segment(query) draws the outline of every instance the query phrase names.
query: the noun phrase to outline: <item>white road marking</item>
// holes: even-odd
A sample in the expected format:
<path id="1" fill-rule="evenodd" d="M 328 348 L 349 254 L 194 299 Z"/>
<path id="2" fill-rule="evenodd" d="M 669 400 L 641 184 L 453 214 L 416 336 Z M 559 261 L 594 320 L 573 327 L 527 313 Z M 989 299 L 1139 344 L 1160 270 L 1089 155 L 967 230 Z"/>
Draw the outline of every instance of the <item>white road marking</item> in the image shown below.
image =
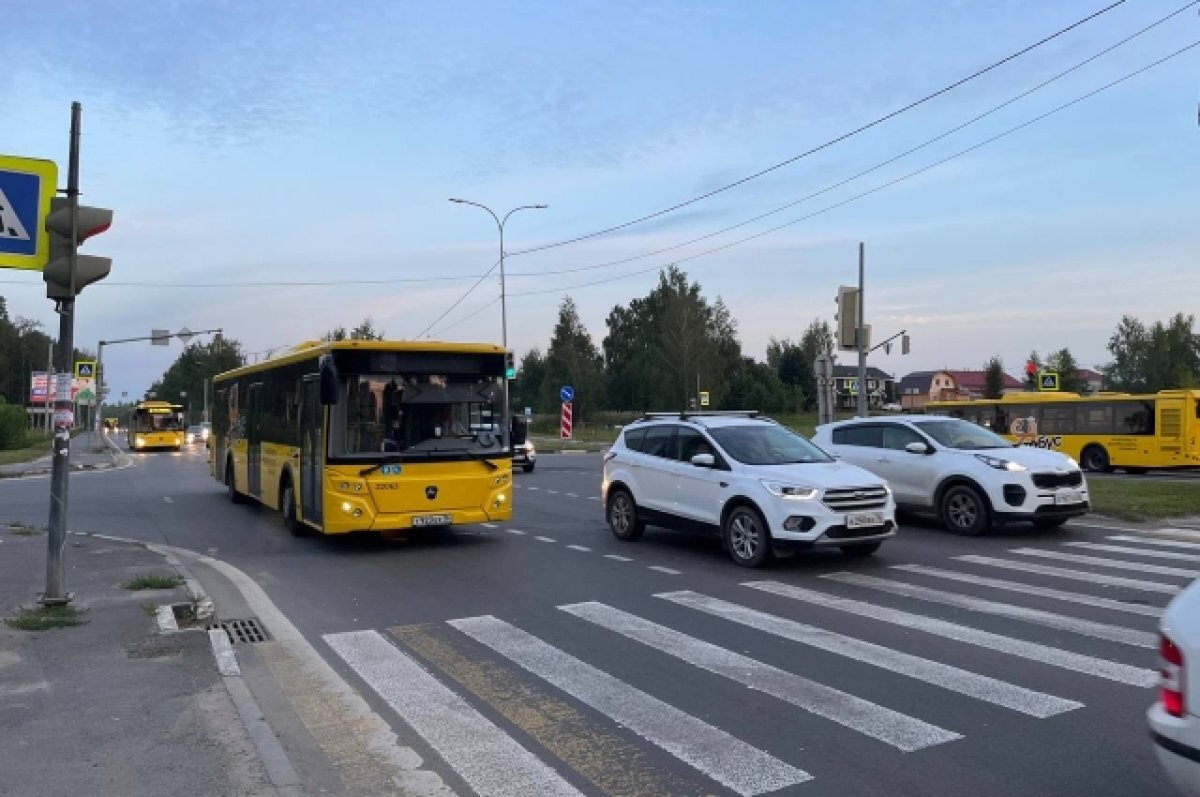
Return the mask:
<path id="1" fill-rule="evenodd" d="M 526 534 L 526 532 L 522 530 L 513 528 L 506 529 L 507 533 L 515 535 L 522 536 Z"/>
<path id="2" fill-rule="evenodd" d="M 172 497 L 168 496 L 163 496 L 163 501 L 169 504 L 173 504 L 174 502 Z"/>
<path id="3" fill-rule="evenodd" d="M 541 489 L 540 487 L 534 486 L 524 486 L 524 489 L 526 489 L 530 491 L 537 491 Z"/>
<path id="4" fill-rule="evenodd" d="M 1139 590 L 1174 595 L 1183 588 L 1175 585 L 1093 573 L 1058 567 L 978 555 L 961 555 L 953 558 L 960 561 L 986 565 L 1035 574 L 1051 576 L 1109 586 L 1130 588 Z"/>
<path id="5" fill-rule="evenodd" d="M 654 565 L 652 566 L 648 566 L 648 569 L 671 575 L 682 575 L 682 571 L 659 565 Z"/>
<path id="6" fill-rule="evenodd" d="M 563 494 L 567 497 L 572 498 L 579 498 L 578 494 L 568 492 L 568 493 Z"/>
<path id="7" fill-rule="evenodd" d="M 1012 553 L 1064 561 L 1068 562 L 1091 565 L 1163 575 L 1194 579 L 1200 576 L 1200 570 L 1155 565 L 1074 554 L 1031 548 L 1020 548 L 1009 551 Z"/>
<path id="8" fill-rule="evenodd" d="M 990 578 L 967 573 L 914 564 L 891 565 L 892 568 L 914 573 L 966 583 L 1080 604 L 1158 618 L 1164 611 L 1156 607 L 1117 601 L 1117 600 L 1005 580 Z"/>
<path id="9" fill-rule="evenodd" d="M 740 795 L 759 795 L 811 780 L 811 776 L 736 738 L 550 645 L 520 629 L 491 616 L 452 620 L 449 624 L 595 710 L 624 726 Z"/>
<path id="10" fill-rule="evenodd" d="M 570 549 L 582 552 L 591 552 L 592 549 L 588 547 L 580 545 L 567 545 L 566 547 Z"/>
<path id="11" fill-rule="evenodd" d="M 635 561 L 631 558 L 613 554 L 605 554 L 603 557 L 622 562 L 628 562 Z"/>
<path id="12" fill-rule="evenodd" d="M 769 582 L 746 582 L 745 586 L 785 597 L 916 630 L 1066 669 L 1136 686 L 1148 687 L 1158 682 L 1157 671 L 1127 665 L 985 631 L 934 618 L 781 583 Z"/>
<path id="13" fill-rule="evenodd" d="M 1067 542 L 1063 545 L 1097 551 L 1108 552 L 1122 554 L 1130 554 L 1145 557 L 1190 562 L 1200 562 L 1200 555 L 1184 553 L 1175 551 L 1166 551 L 1137 548 L 1125 546 L 1083 542 Z"/>
<path id="14" fill-rule="evenodd" d="M 959 594 L 918 585 L 878 578 L 864 574 L 842 572 L 822 575 L 822 578 L 973 611 L 1037 624 L 1069 632 L 1144 648 L 1153 649 L 1158 646 L 1158 636 L 1152 633 L 1091 621 L 1026 607 Z"/>
<path id="15" fill-rule="evenodd" d="M 596 501 L 600 501 L 601 499 L 600 497 L 596 496 L 589 496 L 588 499 L 591 500 Z"/>
<path id="16" fill-rule="evenodd" d="M 549 494 L 555 495 L 559 494 L 559 491 L 552 489 L 548 489 L 544 490 Z"/>
<path id="17" fill-rule="evenodd" d="M 396 647 L 375 630 L 324 635 L 324 640 L 390 706 L 482 797 L 525 797 L 531 794 L 582 797 L 581 793 Z"/>
<path id="18" fill-rule="evenodd" d="M 836 689 L 676 631 L 598 602 L 586 602 L 558 607 L 562 610 L 705 670 L 725 677 L 907 752 L 913 751 L 959 739 L 961 735 Z"/>
<path id="19" fill-rule="evenodd" d="M 899 674 L 958 693 L 1035 717 L 1044 718 L 1082 707 L 1082 703 L 1031 690 L 997 679 L 844 635 L 689 591 L 656 594 L 655 596 L 777 636 Z"/>
<path id="20" fill-rule="evenodd" d="M 1126 542 L 1135 542 L 1139 544 L 1183 549 L 1190 550 L 1200 550 L 1200 546 L 1195 542 L 1154 538 L 1136 535 L 1111 535 L 1107 539 L 1115 541 Z"/>
<path id="21" fill-rule="evenodd" d="M 492 529 L 497 528 L 496 524 L 490 523 L 485 522 L 480 524 L 482 527 Z"/>
<path id="22" fill-rule="evenodd" d="M 557 541 L 553 538 L 548 537 L 539 535 L 534 537 L 536 540 L 549 543 L 553 543 Z"/>

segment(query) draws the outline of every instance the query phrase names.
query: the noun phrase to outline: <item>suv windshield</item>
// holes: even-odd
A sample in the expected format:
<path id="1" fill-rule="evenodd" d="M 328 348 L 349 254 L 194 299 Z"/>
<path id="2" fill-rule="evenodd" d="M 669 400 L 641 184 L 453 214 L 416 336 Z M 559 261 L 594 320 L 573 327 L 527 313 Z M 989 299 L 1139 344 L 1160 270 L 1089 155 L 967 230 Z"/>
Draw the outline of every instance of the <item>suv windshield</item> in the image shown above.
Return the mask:
<path id="1" fill-rule="evenodd" d="M 801 463 L 823 463 L 833 461 L 823 451 L 802 437 L 781 426 L 759 425 L 728 426 L 708 430 L 711 435 L 730 457 L 739 462 L 750 465 L 775 465 Z"/>
<path id="2" fill-rule="evenodd" d="M 975 450 L 1013 447 L 1010 443 L 989 430 L 970 422 L 956 419 L 946 419 L 914 422 L 914 425 L 938 443 L 949 448 L 965 450 Z"/>

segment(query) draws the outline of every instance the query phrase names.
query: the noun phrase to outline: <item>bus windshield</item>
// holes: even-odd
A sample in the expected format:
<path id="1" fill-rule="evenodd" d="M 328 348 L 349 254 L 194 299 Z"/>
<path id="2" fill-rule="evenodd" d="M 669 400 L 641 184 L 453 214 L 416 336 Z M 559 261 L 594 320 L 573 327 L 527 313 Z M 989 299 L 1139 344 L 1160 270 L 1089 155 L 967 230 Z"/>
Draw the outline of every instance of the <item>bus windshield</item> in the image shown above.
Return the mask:
<path id="1" fill-rule="evenodd" d="M 341 401 L 330 410 L 330 455 L 335 458 L 376 459 L 382 454 L 399 455 L 399 459 L 459 458 L 497 456 L 505 449 L 505 436 L 502 426 L 503 383 L 500 377 L 378 374 L 344 375 L 345 386 Z"/>
<path id="2" fill-rule="evenodd" d="M 139 410 L 134 413 L 133 420 L 133 431 L 140 432 L 175 431 L 182 428 L 181 416 L 166 410 L 162 411 L 153 411 Z"/>

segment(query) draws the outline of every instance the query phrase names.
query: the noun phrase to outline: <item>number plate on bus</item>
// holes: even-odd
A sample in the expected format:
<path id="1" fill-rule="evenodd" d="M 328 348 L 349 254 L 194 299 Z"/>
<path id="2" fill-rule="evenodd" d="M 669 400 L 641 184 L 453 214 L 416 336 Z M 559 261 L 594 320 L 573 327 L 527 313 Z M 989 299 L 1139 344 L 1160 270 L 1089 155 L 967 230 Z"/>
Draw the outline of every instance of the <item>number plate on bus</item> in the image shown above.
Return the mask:
<path id="1" fill-rule="evenodd" d="M 848 529 L 868 528 L 869 527 L 882 526 L 885 522 L 883 513 L 879 512 L 860 512 L 846 515 L 846 525 Z"/>
<path id="2" fill-rule="evenodd" d="M 412 517 L 412 527 L 439 526 L 451 525 L 453 516 L 444 514 L 436 515 L 420 515 Z"/>
<path id="3" fill-rule="evenodd" d="M 1055 494 L 1055 505 L 1066 505 L 1082 503 L 1084 500 L 1082 492 L 1073 490 L 1061 492 Z"/>

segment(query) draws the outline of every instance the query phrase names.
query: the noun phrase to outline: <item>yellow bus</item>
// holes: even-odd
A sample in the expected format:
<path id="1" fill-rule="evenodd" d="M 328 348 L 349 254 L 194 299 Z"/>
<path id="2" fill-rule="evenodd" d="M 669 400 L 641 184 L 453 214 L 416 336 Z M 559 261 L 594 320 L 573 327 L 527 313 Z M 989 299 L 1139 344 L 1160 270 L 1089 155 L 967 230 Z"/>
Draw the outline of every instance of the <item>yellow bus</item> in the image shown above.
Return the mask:
<path id="1" fill-rule="evenodd" d="M 512 464 L 505 398 L 506 351 L 494 345 L 349 340 L 304 343 L 271 359 L 218 375 L 213 381 L 210 471 L 235 503 L 250 498 L 282 513 L 284 523 L 294 534 L 369 531 L 393 533 L 411 529 L 508 520 L 512 510 Z"/>
<path id="2" fill-rule="evenodd" d="M 924 412 L 964 418 L 988 427 L 1015 443 L 1056 450 L 1075 458 L 1088 471 L 1105 472 L 1117 469 L 1138 473 L 1151 469 L 1187 467 L 1200 467 L 1200 390 L 1171 390 L 1145 395 L 1107 393 L 1085 396 L 1068 393 L 1011 392 L 999 400 L 929 402 Z"/>
<path id="3" fill-rule="evenodd" d="M 127 442 L 130 450 L 139 451 L 170 449 L 177 451 L 181 450 L 185 440 L 185 431 L 182 406 L 164 401 L 143 401 L 136 404 L 131 412 L 127 432 Z"/>

